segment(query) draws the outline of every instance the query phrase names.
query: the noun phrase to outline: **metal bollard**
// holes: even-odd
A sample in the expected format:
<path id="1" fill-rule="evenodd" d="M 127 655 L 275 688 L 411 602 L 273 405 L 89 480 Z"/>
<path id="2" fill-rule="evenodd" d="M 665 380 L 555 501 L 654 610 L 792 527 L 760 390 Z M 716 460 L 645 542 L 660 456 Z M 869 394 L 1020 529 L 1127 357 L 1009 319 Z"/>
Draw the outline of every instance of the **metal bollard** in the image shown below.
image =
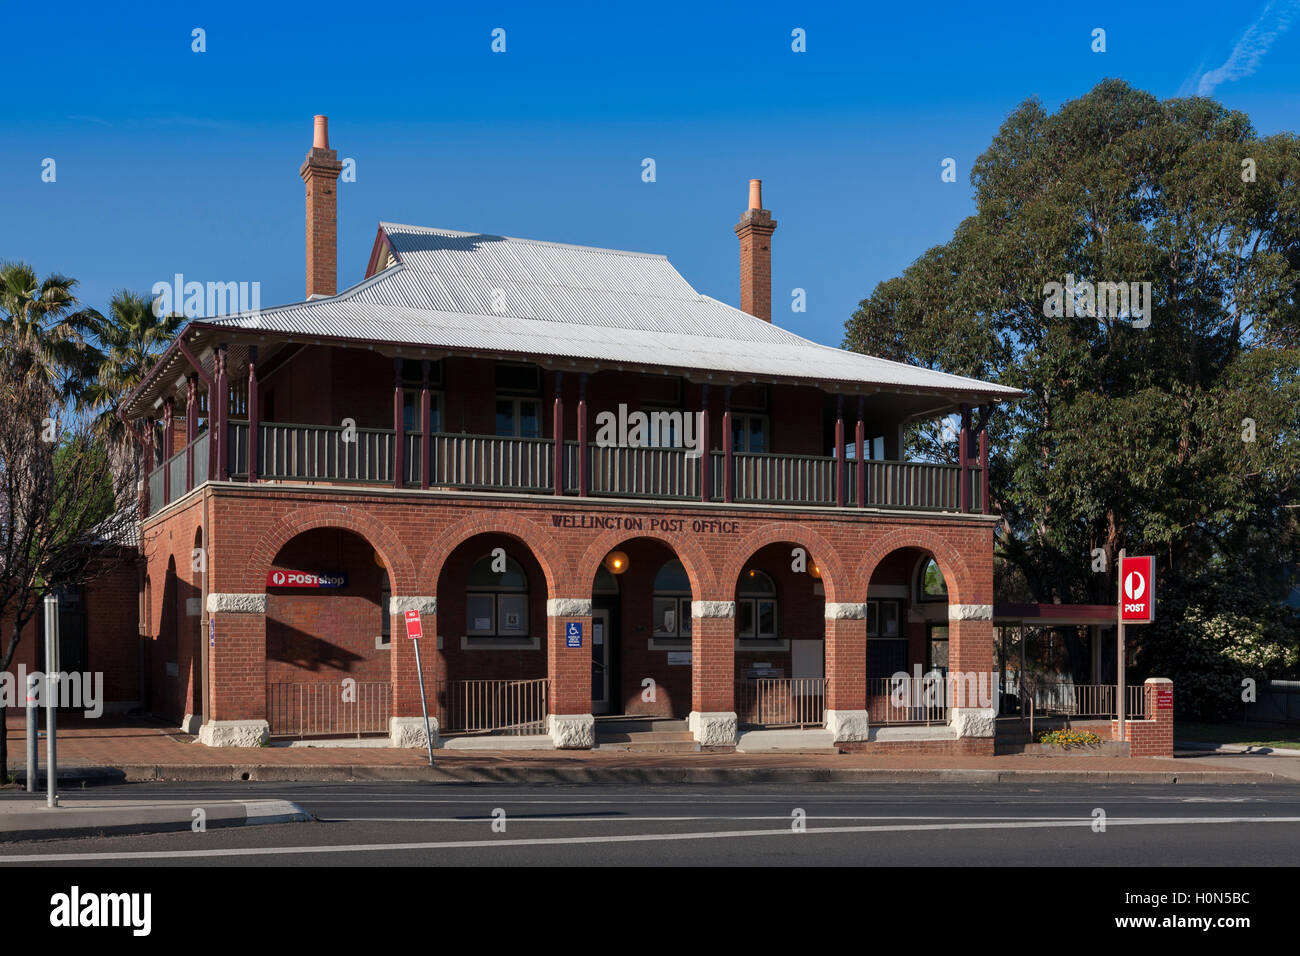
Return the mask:
<path id="1" fill-rule="evenodd" d="M 37 702 L 38 678 L 30 674 L 27 678 L 26 702 L 26 791 L 30 793 L 36 792 L 37 779 L 39 771 L 38 760 L 38 735 L 39 713 Z"/>

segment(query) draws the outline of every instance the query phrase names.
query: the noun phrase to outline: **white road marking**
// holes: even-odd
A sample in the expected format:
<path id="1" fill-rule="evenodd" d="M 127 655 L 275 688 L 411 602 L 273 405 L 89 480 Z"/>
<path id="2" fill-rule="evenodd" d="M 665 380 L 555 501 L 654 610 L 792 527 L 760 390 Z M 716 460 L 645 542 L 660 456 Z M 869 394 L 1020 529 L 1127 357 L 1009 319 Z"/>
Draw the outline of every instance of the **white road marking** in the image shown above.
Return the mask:
<path id="1" fill-rule="evenodd" d="M 79 853 L 0 855 L 0 863 L 90 862 L 95 861 L 197 859 L 228 857 L 274 856 L 431 850 L 625 843 L 717 839 L 792 837 L 865 833 L 1089 827 L 1094 823 L 1089 819 L 1070 820 L 902 825 L 882 825 L 816 828 L 797 833 L 787 827 L 776 829 L 542 838 L 421 842 L 417 843 L 326 845 L 155 851 L 117 851 L 98 853 Z M 1254 817 L 1210 818 L 1110 818 L 1106 827 L 1132 826 L 1237 824 L 1248 823 L 1300 823 L 1300 817 Z"/>
<path id="2" fill-rule="evenodd" d="M 507 813 L 507 821 L 513 824 L 528 823 L 572 823 L 683 822 L 716 821 L 736 822 L 745 821 L 789 821 L 793 818 L 788 813 L 768 816 L 735 816 L 719 815 L 685 816 L 629 817 L 613 815 L 589 815 L 562 817 L 517 815 L 512 817 Z M 1062 821 L 1078 821 L 1080 816 L 1056 817 L 1018 816 L 963 817 L 913 815 L 865 815 L 843 816 L 808 815 L 806 821 L 918 820 L 939 821 L 1023 820 Z M 443 823 L 489 823 L 497 819 L 490 816 L 456 817 L 319 817 L 319 822 L 332 823 L 344 822 Z"/>

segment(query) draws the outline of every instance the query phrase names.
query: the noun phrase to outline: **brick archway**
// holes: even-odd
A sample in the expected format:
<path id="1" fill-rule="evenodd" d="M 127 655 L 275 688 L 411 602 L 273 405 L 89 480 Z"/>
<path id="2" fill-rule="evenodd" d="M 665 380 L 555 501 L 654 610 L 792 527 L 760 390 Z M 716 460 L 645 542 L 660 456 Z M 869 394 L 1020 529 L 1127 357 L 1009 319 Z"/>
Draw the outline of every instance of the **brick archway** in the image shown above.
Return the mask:
<path id="1" fill-rule="evenodd" d="M 362 538 L 377 551 L 389 572 L 391 585 L 395 594 L 410 593 L 415 583 L 411 558 L 406 548 L 391 528 L 365 510 L 326 505 L 289 512 L 266 532 L 251 551 L 249 565 L 245 570 L 245 590 L 250 593 L 265 591 L 267 573 L 279 552 L 291 541 L 304 532 L 325 528 L 351 532 Z"/>
<path id="2" fill-rule="evenodd" d="M 877 568 L 893 552 L 905 549 L 916 549 L 929 552 L 938 564 L 947 585 L 950 605 L 991 602 L 991 595 L 980 594 L 983 600 L 976 602 L 971 598 L 981 591 L 959 549 L 945 537 L 923 528 L 912 528 L 894 531 L 877 540 L 859 563 L 855 579 L 860 600 L 865 600 L 866 591 Z"/>
<path id="3" fill-rule="evenodd" d="M 536 523 L 509 513 L 486 516 L 475 515 L 465 518 L 445 530 L 426 552 L 419 571 L 420 593 L 431 594 L 435 591 L 447 558 L 463 543 L 479 535 L 496 534 L 513 538 L 529 549 L 541 568 L 545 579 L 548 597 L 565 596 L 559 592 L 566 577 L 567 566 L 553 538 L 547 536 L 544 528 Z"/>
<path id="4" fill-rule="evenodd" d="M 622 530 L 611 530 L 602 534 L 592 542 L 577 563 L 571 584 L 577 595 L 590 596 L 595 576 L 606 555 L 622 543 L 636 539 L 646 539 L 658 542 L 672 551 L 681 562 L 691 583 L 693 600 L 730 600 L 730 596 L 717 598 L 717 582 L 713 573 L 713 567 L 702 548 L 690 540 L 678 540 L 661 534 Z"/>
<path id="5" fill-rule="evenodd" d="M 837 550 L 821 535 L 804 528 L 796 530 L 785 524 L 773 521 L 752 532 L 731 549 L 731 555 L 723 566 L 718 581 L 719 587 L 730 587 L 733 591 L 745 566 L 759 550 L 772 544 L 786 543 L 805 548 L 810 559 L 815 558 L 820 572 L 827 603 L 835 603 L 844 595 L 852 594 L 849 572 L 840 559 Z"/>

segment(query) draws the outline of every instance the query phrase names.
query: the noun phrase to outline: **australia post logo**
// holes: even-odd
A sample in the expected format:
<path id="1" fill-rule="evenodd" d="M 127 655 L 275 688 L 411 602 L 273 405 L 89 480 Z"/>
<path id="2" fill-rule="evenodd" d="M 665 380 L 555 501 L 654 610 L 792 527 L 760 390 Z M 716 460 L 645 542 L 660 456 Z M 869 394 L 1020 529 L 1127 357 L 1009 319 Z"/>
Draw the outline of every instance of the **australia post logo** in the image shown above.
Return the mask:
<path id="1" fill-rule="evenodd" d="M 321 588 L 338 588 L 345 587 L 348 582 L 348 575 L 344 573 L 320 573 L 273 569 L 268 573 L 266 585 L 274 587 Z"/>
<path id="2" fill-rule="evenodd" d="M 1143 557 L 1124 557 L 1121 569 L 1121 619 L 1127 623 L 1150 623 L 1154 618 L 1154 558 L 1149 556 Z"/>

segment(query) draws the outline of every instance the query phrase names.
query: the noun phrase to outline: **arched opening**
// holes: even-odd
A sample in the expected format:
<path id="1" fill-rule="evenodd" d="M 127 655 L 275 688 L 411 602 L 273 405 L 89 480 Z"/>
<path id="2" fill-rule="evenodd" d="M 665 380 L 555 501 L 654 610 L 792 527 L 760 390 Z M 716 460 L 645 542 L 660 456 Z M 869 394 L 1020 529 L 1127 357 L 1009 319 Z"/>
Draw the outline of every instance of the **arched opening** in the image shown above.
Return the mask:
<path id="1" fill-rule="evenodd" d="M 815 556 L 796 542 L 774 542 L 759 549 L 744 563 L 735 584 L 735 703 L 738 725 L 754 727 L 813 726 L 823 724 L 825 704 L 825 590 Z"/>
<path id="2" fill-rule="evenodd" d="M 202 601 L 203 581 L 207 565 L 207 557 L 204 545 L 203 529 L 199 527 L 195 530 L 190 558 L 190 573 L 183 585 L 184 597 L 183 603 L 185 612 L 183 633 L 184 651 L 180 656 L 182 690 L 185 700 L 184 710 L 188 716 L 199 714 L 202 710 L 203 690 L 203 638 L 204 614 Z"/>
<path id="3" fill-rule="evenodd" d="M 635 538 L 619 543 L 606 554 L 592 578 L 592 706 L 594 714 L 673 718 L 685 718 L 691 710 L 692 642 L 692 602 L 694 597 L 689 574 L 672 547 L 657 539 Z"/>
<path id="4" fill-rule="evenodd" d="M 902 548 L 888 554 L 873 571 L 866 597 L 866 693 L 871 724 L 946 724 L 948 701 L 945 682 L 950 661 L 949 590 L 942 569 L 932 552 L 919 548 Z"/>
<path id="5" fill-rule="evenodd" d="M 382 626 L 386 613 L 381 596 L 387 573 L 373 545 L 356 532 L 325 526 L 303 532 L 286 543 L 275 556 L 267 577 L 266 650 L 267 718 L 272 736 L 331 736 L 387 733 L 392 708 L 391 665 Z"/>
<path id="6" fill-rule="evenodd" d="M 152 668 L 155 687 L 161 691 L 153 696 L 154 711 L 159 715 L 179 721 L 183 715 L 180 689 L 178 656 L 180 623 L 184 612 L 181 583 L 178 578 L 175 556 L 168 558 L 159 608 L 158 629 L 152 645 Z"/>
<path id="7" fill-rule="evenodd" d="M 444 561 L 435 587 L 439 602 L 437 646 L 426 651 L 434 655 L 435 686 L 430 689 L 431 708 L 437 712 L 440 734 L 451 737 L 470 734 L 532 734 L 545 733 L 548 695 L 547 664 L 547 582 L 541 566 L 529 547 L 512 535 L 487 533 L 473 536 L 457 545 Z"/>

